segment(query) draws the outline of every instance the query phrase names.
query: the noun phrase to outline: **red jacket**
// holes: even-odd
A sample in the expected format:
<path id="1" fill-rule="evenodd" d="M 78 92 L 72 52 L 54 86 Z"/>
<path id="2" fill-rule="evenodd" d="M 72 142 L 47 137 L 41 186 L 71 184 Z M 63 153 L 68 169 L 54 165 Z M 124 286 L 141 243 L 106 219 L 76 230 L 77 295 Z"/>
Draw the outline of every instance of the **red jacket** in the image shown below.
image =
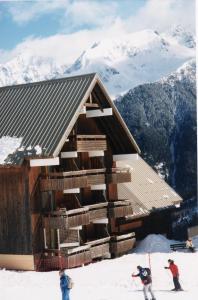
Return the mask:
<path id="1" fill-rule="evenodd" d="M 173 263 L 169 265 L 169 268 L 173 276 L 174 277 L 179 276 L 179 273 L 177 265 L 176 265 Z"/>

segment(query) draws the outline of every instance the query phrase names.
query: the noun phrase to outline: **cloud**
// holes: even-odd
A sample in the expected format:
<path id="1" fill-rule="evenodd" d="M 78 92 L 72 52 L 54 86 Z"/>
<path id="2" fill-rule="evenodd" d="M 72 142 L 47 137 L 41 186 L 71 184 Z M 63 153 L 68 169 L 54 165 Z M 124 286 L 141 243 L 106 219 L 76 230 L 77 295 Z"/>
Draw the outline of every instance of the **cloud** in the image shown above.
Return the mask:
<path id="1" fill-rule="evenodd" d="M 111 1 L 104 1 L 100 0 L 101 4 L 97 1 L 92 1 L 82 0 L 74 1 L 66 0 L 64 4 L 68 3 L 67 8 L 64 12 L 64 19 L 61 24 L 62 28 L 59 34 L 49 37 L 42 38 L 36 37 L 29 37 L 18 45 L 11 51 L 2 51 L 0 48 L 0 62 L 3 63 L 23 53 L 24 56 L 31 56 L 52 57 L 59 63 L 68 65 L 80 56 L 82 52 L 96 42 L 104 39 L 121 37 L 127 34 L 138 30 L 149 29 L 155 29 L 163 31 L 168 30 L 175 24 L 180 24 L 190 30 L 195 31 L 195 19 L 194 12 L 195 0 L 188 0 L 188 5 L 186 5 L 186 0 L 147 0 L 142 8 L 138 10 L 136 14 L 124 19 L 118 12 L 118 7 Z M 34 3 L 31 11 L 27 17 L 23 16 L 24 11 L 21 11 L 21 15 L 15 15 L 15 22 L 26 22 L 32 18 L 35 18 L 38 10 L 38 3 Z M 63 1 L 57 1 L 56 5 L 53 1 L 48 1 L 42 8 L 39 14 L 61 7 Z M 72 32 L 68 32 L 67 27 L 73 28 Z M 107 7 L 107 3 L 112 4 Z"/>
<path id="2" fill-rule="evenodd" d="M 101 2 L 101 1 L 78 0 L 73 2 L 67 7 L 65 15 L 65 20 L 69 20 L 69 22 L 68 22 L 71 27 L 76 28 L 83 26 L 87 27 L 98 26 L 106 26 L 107 24 L 111 24 L 116 17 L 117 13 L 117 7 L 116 2 L 110 1 Z M 67 21 L 66 24 L 67 26 Z"/>
<path id="3" fill-rule="evenodd" d="M 11 14 L 13 21 L 20 25 L 26 24 L 34 19 L 37 19 L 47 14 L 52 13 L 58 11 L 62 12 L 63 20 L 59 22 L 65 27 L 70 25 L 70 31 L 75 28 L 82 26 L 86 27 L 95 26 L 100 26 L 107 22 L 110 23 L 116 15 L 117 6 L 116 2 L 110 0 L 103 2 L 96 0 L 37 0 L 31 1 L 7 1 L 8 5 L 7 6 L 8 12 Z"/>
<path id="4" fill-rule="evenodd" d="M 126 22 L 128 28 L 132 26 L 134 30 L 139 30 L 147 28 L 151 28 L 156 29 L 163 31 L 168 30 L 172 26 L 180 24 L 189 30 L 195 32 L 195 0 L 148 0 L 135 16 L 130 17 Z"/>
<path id="5" fill-rule="evenodd" d="M 20 25 L 25 24 L 29 22 L 34 19 L 37 19 L 42 16 L 53 12 L 59 10 L 65 10 L 70 1 L 71 0 L 36 0 L 32 1 L 28 0 L 24 1 L 19 1 L 15 0 L 17 1 L 7 1 L 7 8 L 9 13 L 11 14 L 13 21 Z"/>
<path id="6" fill-rule="evenodd" d="M 165 30 L 172 25 L 177 24 L 183 25 L 191 30 L 195 30 L 195 0 L 147 0 L 140 5 L 139 11 L 135 5 L 139 0 L 123 1 L 120 5 L 120 0 L 49 0 L 19 1 L 7 1 L 8 5 L 7 8 L 13 19 L 17 24 L 26 24 L 34 19 L 37 19 L 49 13 L 54 14 L 58 11 L 62 13 L 61 19 L 59 15 L 60 31 L 71 32 L 76 31 L 83 28 L 92 29 L 96 27 L 110 27 L 116 19 L 121 19 L 127 30 L 132 31 L 148 28 L 153 28 L 161 30 Z M 131 16 L 126 17 L 128 11 L 131 11 Z"/>
<path id="7" fill-rule="evenodd" d="M 23 57 L 29 57 L 33 56 L 48 57 L 54 58 L 57 63 L 61 64 L 65 64 L 69 65 L 71 63 L 81 55 L 83 51 L 94 44 L 94 42 L 102 40 L 105 38 L 111 38 L 121 36 L 125 33 L 125 29 L 122 22 L 118 19 L 112 24 L 113 25 L 105 30 L 102 28 L 96 28 L 92 30 L 85 29 L 69 34 L 57 34 L 50 37 L 41 38 L 29 37 L 25 40 L 19 44 L 13 49 L 9 51 L 4 51 L 0 49 L 0 63 L 4 63 L 14 58 L 23 54 Z"/>

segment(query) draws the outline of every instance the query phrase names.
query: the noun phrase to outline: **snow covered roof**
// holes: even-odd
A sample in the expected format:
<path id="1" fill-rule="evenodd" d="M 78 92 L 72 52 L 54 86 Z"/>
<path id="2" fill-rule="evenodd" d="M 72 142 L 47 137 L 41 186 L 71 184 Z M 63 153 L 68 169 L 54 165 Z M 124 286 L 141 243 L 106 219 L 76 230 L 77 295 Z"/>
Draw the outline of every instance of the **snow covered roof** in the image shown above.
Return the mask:
<path id="1" fill-rule="evenodd" d="M 124 183 L 118 184 L 118 195 L 119 199 L 128 199 L 132 201 L 135 205 L 141 207 L 143 211 L 148 212 L 155 211 L 153 210 L 168 207 L 175 205 L 181 202 L 182 198 L 156 173 L 139 155 L 137 159 L 117 162 L 117 167 L 130 167 L 132 174 L 132 181 L 128 183 Z"/>

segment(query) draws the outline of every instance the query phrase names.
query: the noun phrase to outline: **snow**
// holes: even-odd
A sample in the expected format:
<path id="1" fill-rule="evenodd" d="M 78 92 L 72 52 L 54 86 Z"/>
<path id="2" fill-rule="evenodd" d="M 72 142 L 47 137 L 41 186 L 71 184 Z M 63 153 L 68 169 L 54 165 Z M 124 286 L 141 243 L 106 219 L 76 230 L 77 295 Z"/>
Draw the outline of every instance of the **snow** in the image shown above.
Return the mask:
<path id="1" fill-rule="evenodd" d="M 156 163 L 154 166 L 154 167 L 158 174 L 160 178 L 165 179 L 165 178 L 168 174 L 167 175 L 164 171 L 164 166 L 165 166 L 164 162 L 158 162 L 160 163 Z"/>
<path id="2" fill-rule="evenodd" d="M 9 154 L 11 154 L 15 152 L 20 146 L 22 139 L 22 138 L 13 137 L 7 136 L 2 136 L 4 137 L 0 138 L 0 164 L 5 164 L 5 161 Z"/>
<path id="3" fill-rule="evenodd" d="M 166 237 L 162 235 L 150 234 L 144 240 L 140 242 L 136 250 L 135 249 L 135 253 L 149 253 L 160 252 L 167 253 L 171 252 L 170 248 L 170 244 L 176 243 L 176 241 L 172 240 L 167 240 L 167 238 Z"/>
<path id="4" fill-rule="evenodd" d="M 105 39 L 83 52 L 81 56 L 76 60 L 72 66 L 64 72 L 69 75 L 95 72 L 99 73 L 104 83 L 106 84 L 111 95 L 119 95 L 136 86 L 143 83 L 156 81 L 172 72 L 195 55 L 194 48 L 190 48 L 178 42 L 178 40 L 171 36 L 160 34 L 152 30 L 145 30 L 127 35 L 114 39 Z"/>
<path id="5" fill-rule="evenodd" d="M 184 81 L 195 82 L 196 80 L 196 63 L 195 59 L 191 59 L 183 64 L 174 72 L 173 72 L 166 77 L 166 76 L 161 78 L 160 82 L 163 83 L 169 84 L 172 86 L 174 86 L 176 81 Z"/>
<path id="6" fill-rule="evenodd" d="M 79 268 L 72 269 L 67 271 L 68 275 L 71 276 L 75 284 L 71 292 L 71 300 L 121 300 L 119 299 L 128 300 L 134 299 L 137 300 L 143 300 L 142 287 L 139 278 L 131 278 L 131 274 L 137 271 L 136 267 L 139 265 L 149 267 L 149 258 L 148 253 L 137 253 L 145 246 L 145 251 L 150 250 L 149 243 L 154 243 L 152 250 L 156 252 L 157 248 L 161 253 L 151 253 L 150 258 L 153 281 L 153 287 L 157 300 L 173 300 L 178 298 L 180 300 L 193 300 L 197 299 L 198 287 L 198 278 L 197 274 L 198 266 L 198 253 L 190 253 L 178 252 L 166 253 L 167 247 L 172 241 L 168 241 L 165 237 L 158 235 L 151 235 L 141 242 L 135 252 L 116 259 L 102 261 Z M 26 300 L 45 299 L 50 300 L 61 299 L 59 287 L 59 277 L 57 271 L 44 273 L 34 272 L 19 272 L 0 270 L 0 279 L 1 299 L 6 300 Z M 169 292 L 173 288 L 172 277 L 169 270 L 165 270 L 163 266 L 167 266 L 167 259 L 172 258 L 179 267 L 180 273 L 180 282 L 185 291 L 183 292 Z"/>
<path id="7" fill-rule="evenodd" d="M 0 138 L 0 165 L 5 164 L 9 164 L 8 160 L 7 162 L 6 160 L 10 154 L 12 154 L 17 151 L 23 151 L 27 150 L 30 151 L 25 154 L 28 155 L 32 155 L 32 151 L 34 150 L 37 156 L 42 154 L 42 149 L 40 145 L 37 145 L 33 147 L 31 146 L 26 147 L 26 149 L 21 145 L 23 137 L 20 138 L 7 136 L 2 136 L 4 137 Z"/>
<path id="8" fill-rule="evenodd" d="M 113 97 L 121 95 L 137 85 L 156 81 L 169 74 L 174 71 L 187 61 L 195 57 L 194 36 L 179 25 L 170 32 L 158 32 L 149 29 L 125 34 L 116 38 L 105 38 L 95 42 L 91 47 L 84 49 L 81 55 L 72 61 L 69 66 L 65 57 L 65 62 L 58 60 L 57 55 L 47 57 L 37 52 L 32 55 L 28 48 L 23 51 L 8 61 L 0 65 L 0 86 L 37 81 L 61 77 L 87 73 L 98 72 L 105 85 Z M 63 38 L 63 47 L 65 47 L 65 39 Z"/>
<path id="9" fill-rule="evenodd" d="M 41 146 L 37 145 L 33 148 L 35 149 L 37 155 L 41 155 L 42 154 L 42 150 Z"/>

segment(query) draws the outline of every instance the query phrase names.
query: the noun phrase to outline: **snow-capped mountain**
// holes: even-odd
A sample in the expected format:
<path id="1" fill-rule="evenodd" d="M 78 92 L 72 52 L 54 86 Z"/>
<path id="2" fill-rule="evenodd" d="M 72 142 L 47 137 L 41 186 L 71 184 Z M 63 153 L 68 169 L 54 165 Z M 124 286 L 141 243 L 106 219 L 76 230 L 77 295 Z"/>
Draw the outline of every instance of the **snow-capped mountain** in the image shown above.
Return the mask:
<path id="1" fill-rule="evenodd" d="M 169 36 L 169 34 L 174 38 L 181 44 L 189 48 L 195 48 L 196 45 L 195 38 L 192 34 L 184 29 L 181 25 L 176 25 L 178 26 L 173 26 L 172 28 L 168 34 Z"/>
<path id="2" fill-rule="evenodd" d="M 193 59 L 191 60 L 186 62 L 174 72 L 172 73 L 167 77 L 163 77 L 160 81 L 163 83 L 175 84 L 175 82 L 182 81 L 183 81 L 196 84 L 195 83 L 196 81 L 196 64 L 195 59 Z"/>
<path id="3" fill-rule="evenodd" d="M 99 73 L 102 79 L 106 84 L 111 94 L 116 95 L 120 94 L 140 84 L 148 82 L 153 82 L 171 73 L 187 60 L 195 56 L 195 49 L 187 47 L 182 41 L 180 44 L 177 35 L 175 39 L 172 34 L 160 34 L 156 31 L 150 30 L 145 30 L 140 32 L 126 35 L 117 39 L 112 39 L 104 40 L 94 44 L 91 48 L 84 51 L 71 67 L 66 70 L 65 75 L 86 73 L 95 72 Z"/>
<path id="4" fill-rule="evenodd" d="M 142 151 L 142 155 L 147 162 L 154 167 L 161 166 L 160 171 L 181 196 L 187 199 L 197 196 L 197 172 L 196 168 L 197 152 L 196 138 L 197 134 L 196 129 L 196 66 L 194 58 L 183 65 L 174 72 L 158 81 L 153 83 L 140 85 L 131 90 L 123 96 L 120 96 L 115 103 L 136 140 Z"/>
<path id="5" fill-rule="evenodd" d="M 28 55 L 30 54 L 26 52 L 15 57 L 11 60 L 4 64 L 0 64 L 0 86 L 4 86 L 16 84 L 26 83 L 39 81 L 59 77 L 64 71 L 67 66 L 65 65 L 61 65 L 55 61 L 52 57 L 48 57 Z"/>
<path id="6" fill-rule="evenodd" d="M 65 64 L 58 62 L 55 57 L 41 56 L 31 55 L 26 49 L 16 57 L 9 61 L 0 65 L 0 84 L 1 86 L 42 80 L 85 73 L 98 72 L 112 96 L 120 95 L 137 85 L 158 80 L 162 77 L 168 75 L 186 61 L 195 56 L 194 37 L 180 26 L 178 26 L 167 33 L 161 33 L 151 30 L 145 30 L 138 32 L 123 35 L 116 38 L 103 39 L 95 42 L 90 48 L 84 50 L 82 54 L 69 66 Z"/>

